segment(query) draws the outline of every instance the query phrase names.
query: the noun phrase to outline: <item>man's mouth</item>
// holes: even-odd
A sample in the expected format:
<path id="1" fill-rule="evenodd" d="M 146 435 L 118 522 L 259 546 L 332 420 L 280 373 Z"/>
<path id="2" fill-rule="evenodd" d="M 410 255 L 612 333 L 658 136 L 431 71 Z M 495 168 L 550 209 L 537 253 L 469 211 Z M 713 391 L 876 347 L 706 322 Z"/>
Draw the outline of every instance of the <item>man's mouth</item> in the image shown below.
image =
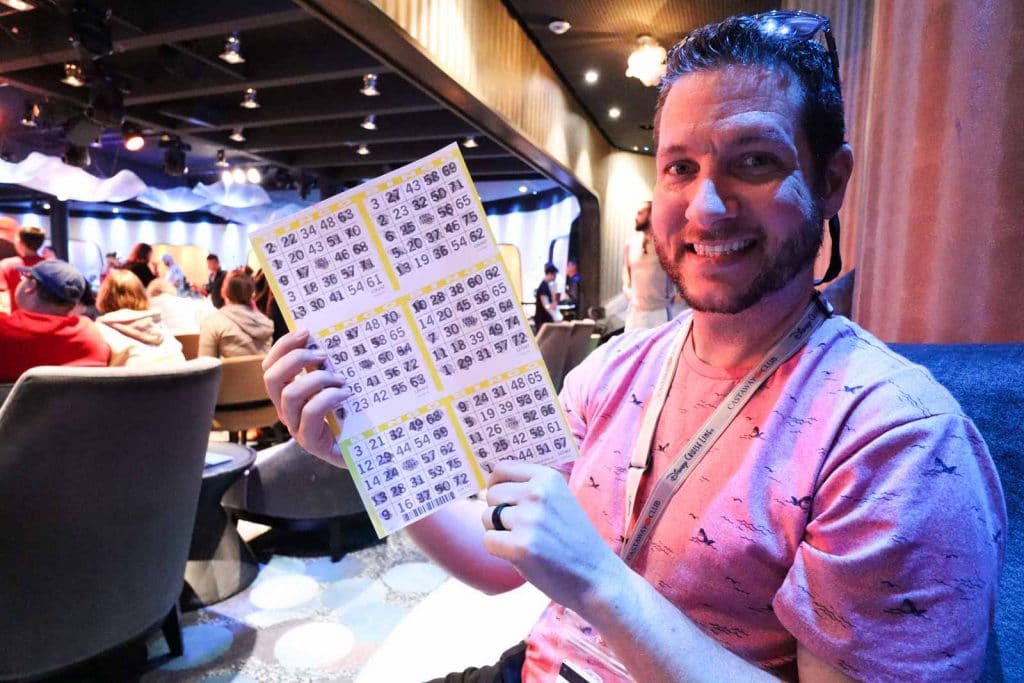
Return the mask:
<path id="1" fill-rule="evenodd" d="M 725 242 L 717 242 L 713 243 L 705 242 L 686 243 L 686 250 L 699 256 L 704 257 L 718 257 L 732 255 L 746 250 L 750 248 L 756 243 L 755 239 L 750 238 L 746 239 L 741 239 Z"/>

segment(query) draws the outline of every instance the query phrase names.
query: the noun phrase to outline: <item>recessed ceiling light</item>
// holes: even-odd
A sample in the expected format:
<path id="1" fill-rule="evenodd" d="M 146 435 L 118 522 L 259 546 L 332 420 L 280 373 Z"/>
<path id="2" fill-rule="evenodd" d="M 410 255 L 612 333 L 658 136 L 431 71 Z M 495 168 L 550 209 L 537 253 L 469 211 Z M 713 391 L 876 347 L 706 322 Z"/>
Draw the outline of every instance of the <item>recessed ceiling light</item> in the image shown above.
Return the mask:
<path id="1" fill-rule="evenodd" d="M 82 87 L 86 84 L 84 71 L 81 66 L 73 62 L 68 62 L 64 64 L 65 76 L 60 81 L 72 87 Z"/>
<path id="2" fill-rule="evenodd" d="M 230 64 L 240 64 L 246 62 L 241 53 L 240 40 L 237 32 L 227 37 L 223 51 L 219 56 L 220 59 Z"/>
<path id="3" fill-rule="evenodd" d="M 236 183 L 241 184 L 246 182 L 246 174 L 244 170 L 240 168 L 235 168 L 232 172 L 233 181 Z"/>
<path id="4" fill-rule="evenodd" d="M 360 144 L 357 148 L 356 151 L 357 154 L 363 156 L 370 154 L 370 150 L 368 146 L 364 144 Z"/>
<path id="5" fill-rule="evenodd" d="M 474 136 L 468 136 L 462 143 L 464 148 L 475 148 L 479 146 Z"/>
<path id="6" fill-rule="evenodd" d="M 113 214 L 118 214 L 121 212 L 120 211 L 119 207 L 114 206 L 111 210 Z"/>
<path id="7" fill-rule="evenodd" d="M 363 78 L 363 86 L 359 92 L 365 96 L 376 96 L 380 95 L 380 91 L 376 87 L 378 78 L 376 74 L 366 74 Z"/>
<path id="8" fill-rule="evenodd" d="M 643 148 L 644 153 L 645 152 L 649 152 L 650 151 L 650 147 L 645 145 Z"/>
<path id="9" fill-rule="evenodd" d="M 571 23 L 565 20 L 554 18 L 548 24 L 549 30 L 556 35 L 562 35 L 569 31 L 572 28 Z"/>
<path id="10" fill-rule="evenodd" d="M 364 129 L 373 131 L 377 129 L 377 126 L 375 122 L 375 115 L 371 114 L 366 116 L 360 126 Z"/>
<path id="11" fill-rule="evenodd" d="M 587 84 L 595 84 L 599 79 L 599 72 L 592 69 L 585 72 L 584 79 Z"/>
<path id="12" fill-rule="evenodd" d="M 609 118 L 614 119 L 618 119 L 621 115 L 621 110 L 617 107 L 613 107 L 608 110 L 608 114 Z"/>
<path id="13" fill-rule="evenodd" d="M 639 147 L 635 145 L 632 148 L 633 151 L 635 152 L 639 151 Z"/>
<path id="14" fill-rule="evenodd" d="M 246 139 L 243 132 L 243 128 L 234 128 L 229 138 L 231 140 L 237 142 L 245 142 Z"/>
<path id="15" fill-rule="evenodd" d="M 524 194 L 528 192 L 529 188 L 525 185 L 521 185 L 517 188 L 519 192 Z"/>
<path id="16" fill-rule="evenodd" d="M 245 89 L 242 102 L 240 104 L 241 107 L 249 109 L 255 109 L 261 107 L 257 99 L 257 92 L 255 88 L 250 87 Z"/>

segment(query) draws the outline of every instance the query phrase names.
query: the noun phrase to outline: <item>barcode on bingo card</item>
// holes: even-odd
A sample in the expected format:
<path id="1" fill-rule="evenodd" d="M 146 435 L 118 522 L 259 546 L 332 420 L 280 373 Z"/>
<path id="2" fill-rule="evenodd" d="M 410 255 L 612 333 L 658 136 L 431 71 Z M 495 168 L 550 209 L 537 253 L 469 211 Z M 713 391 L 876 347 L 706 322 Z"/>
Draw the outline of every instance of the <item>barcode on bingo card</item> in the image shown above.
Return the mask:
<path id="1" fill-rule="evenodd" d="M 404 522 L 410 522 L 420 517 L 430 511 L 455 499 L 455 493 L 449 493 L 429 501 L 425 504 L 415 508 L 408 513 L 404 512 L 401 515 Z"/>

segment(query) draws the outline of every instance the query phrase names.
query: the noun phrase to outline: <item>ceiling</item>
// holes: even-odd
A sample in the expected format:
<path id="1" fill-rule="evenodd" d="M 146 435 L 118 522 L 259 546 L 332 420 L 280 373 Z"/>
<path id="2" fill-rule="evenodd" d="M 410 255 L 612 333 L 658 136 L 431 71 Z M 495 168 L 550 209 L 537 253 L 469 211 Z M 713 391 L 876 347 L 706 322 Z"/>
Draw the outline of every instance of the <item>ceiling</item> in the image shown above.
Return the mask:
<path id="1" fill-rule="evenodd" d="M 223 169 L 215 164 L 220 149 L 232 166 L 260 167 L 267 190 L 311 188 L 333 192 L 401 166 L 454 141 L 473 136 L 478 146 L 461 150 L 485 200 L 515 195 L 525 183 L 529 192 L 553 187 L 537 170 L 407 79 L 306 10 L 301 0 L 27 0 L 31 11 L 13 12 L 0 0 L 0 99 L 0 157 L 17 162 L 33 150 L 62 157 L 73 140 L 90 151 L 89 172 L 107 177 L 127 167 L 151 186 L 163 188 L 215 181 Z M 657 92 L 624 75 L 626 59 L 639 33 L 650 32 L 666 47 L 689 28 L 739 12 L 763 11 L 779 4 L 760 0 L 660 0 L 547 2 L 542 0 L 503 0 L 614 147 L 641 150 L 652 141 L 649 127 Z M 165 171 L 165 153 L 179 141 L 185 146 L 186 174 L 172 176 Z M 122 145 L 121 119 L 142 131 L 147 143 L 141 151 L 129 152 Z M 237 34 L 244 63 L 230 64 L 219 58 L 230 35 Z M 78 88 L 61 81 L 68 63 L 83 69 L 85 84 Z M 546 28 L 553 17 L 570 21 L 572 29 L 559 37 Z M 378 96 L 360 94 L 367 73 L 377 77 Z M 245 89 L 255 88 L 259 109 L 240 107 Z M 39 104 L 35 128 L 21 124 L 32 104 Z M 586 85 L 581 78 L 589 68 L 600 72 L 596 85 Z M 622 116 L 613 122 L 606 114 L 610 106 L 620 107 Z M 376 131 L 359 126 L 369 115 L 375 116 Z M 228 136 L 241 128 L 245 141 L 234 141 Z M 359 144 L 367 144 L 370 154 L 357 154 Z"/>

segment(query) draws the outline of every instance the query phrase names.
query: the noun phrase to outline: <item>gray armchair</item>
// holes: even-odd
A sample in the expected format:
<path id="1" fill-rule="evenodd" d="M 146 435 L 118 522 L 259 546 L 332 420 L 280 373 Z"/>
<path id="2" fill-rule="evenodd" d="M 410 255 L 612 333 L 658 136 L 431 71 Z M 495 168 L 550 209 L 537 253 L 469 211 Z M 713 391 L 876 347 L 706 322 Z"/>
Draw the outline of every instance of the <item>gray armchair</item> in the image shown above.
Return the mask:
<path id="1" fill-rule="evenodd" d="M 0 409 L 0 612 L 0 680 L 38 677 L 70 667 L 161 627 L 173 655 L 183 652 L 177 608 L 196 511 L 209 432 L 221 371 L 218 359 L 201 359 L 178 365 L 152 369 L 52 367 L 35 368 L 22 375 Z"/>

